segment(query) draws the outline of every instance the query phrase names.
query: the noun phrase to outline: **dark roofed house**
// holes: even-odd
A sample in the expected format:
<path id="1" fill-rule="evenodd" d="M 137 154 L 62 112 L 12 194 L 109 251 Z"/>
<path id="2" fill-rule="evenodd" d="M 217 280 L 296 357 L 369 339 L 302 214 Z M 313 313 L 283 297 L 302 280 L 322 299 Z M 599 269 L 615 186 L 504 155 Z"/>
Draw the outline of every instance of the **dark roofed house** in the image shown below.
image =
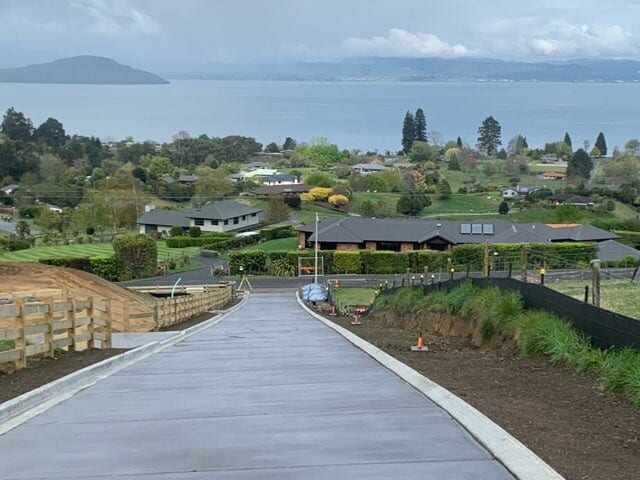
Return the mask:
<path id="1" fill-rule="evenodd" d="M 555 205 L 565 204 L 569 204 L 577 206 L 584 208 L 592 207 L 595 203 L 588 198 L 583 196 L 570 193 L 558 193 L 548 198 L 548 202 Z"/>
<path id="2" fill-rule="evenodd" d="M 284 197 L 298 195 L 302 193 L 308 193 L 312 187 L 306 184 L 298 183 L 299 184 L 285 185 L 264 185 L 254 190 L 253 193 L 259 197 L 267 197 L 275 195 Z"/>
<path id="3" fill-rule="evenodd" d="M 351 170 L 358 173 L 362 174 L 379 173 L 387 168 L 383 165 L 375 163 L 359 163 L 352 166 Z"/>
<path id="4" fill-rule="evenodd" d="M 396 219 L 376 219 L 357 217 L 349 217 L 341 219 L 326 219 L 319 222 L 318 237 L 321 249 L 334 250 L 351 250 L 364 249 L 397 251 L 420 250 L 449 250 L 455 245 L 461 244 L 496 243 L 539 243 L 569 241 L 590 241 L 599 242 L 617 238 L 617 236 L 606 231 L 589 225 L 548 225 L 540 223 L 519 224 L 497 219 L 469 221 L 426 220 Z M 303 248 L 311 246 L 315 240 L 315 225 L 307 225 L 299 228 L 299 246 Z"/>
<path id="5" fill-rule="evenodd" d="M 195 184 L 198 180 L 198 176 L 194 175 L 183 174 L 179 176 L 178 181 L 181 184 L 189 186 Z"/>
<path id="6" fill-rule="evenodd" d="M 137 221 L 141 233 L 149 233 L 153 231 L 169 231 L 171 227 L 177 225 L 186 230 L 193 226 L 198 226 L 203 232 L 240 232 L 253 229 L 259 226 L 262 210 L 234 201 L 221 201 L 205 205 L 197 209 L 169 210 L 151 210 L 146 212 Z"/>

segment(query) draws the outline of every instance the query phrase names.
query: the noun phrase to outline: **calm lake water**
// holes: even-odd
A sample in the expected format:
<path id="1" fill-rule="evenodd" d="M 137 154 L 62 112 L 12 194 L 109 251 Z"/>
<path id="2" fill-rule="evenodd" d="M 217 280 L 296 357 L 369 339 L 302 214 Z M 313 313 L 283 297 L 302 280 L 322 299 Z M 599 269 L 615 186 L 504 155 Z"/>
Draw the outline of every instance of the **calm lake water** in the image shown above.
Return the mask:
<path id="1" fill-rule="evenodd" d="M 586 139 L 593 144 L 599 131 L 603 131 L 610 149 L 615 145 L 623 146 L 628 139 L 640 137 L 640 84 L 534 83 L 506 83 L 297 82 L 217 81 L 178 80 L 169 85 L 127 86 L 0 84 L 0 110 L 13 106 L 28 115 L 37 126 L 50 115 L 63 122 L 67 132 L 117 139 L 131 136 L 138 140 L 150 139 L 167 142 L 177 131 L 184 130 L 195 136 L 205 133 L 211 136 L 238 134 L 253 136 L 263 143 L 274 141 L 281 143 L 287 135 L 301 141 L 310 141 L 320 136 L 326 137 L 343 148 L 399 150 L 401 126 L 405 111 L 422 107 L 427 115 L 428 129 L 436 131 L 446 140 L 460 136 L 468 143 L 475 144 L 478 126 L 486 116 L 493 115 L 502 125 L 504 145 L 516 133 L 525 134 L 531 146 L 542 146 L 546 141 L 560 140 L 568 130 L 576 147 Z"/>

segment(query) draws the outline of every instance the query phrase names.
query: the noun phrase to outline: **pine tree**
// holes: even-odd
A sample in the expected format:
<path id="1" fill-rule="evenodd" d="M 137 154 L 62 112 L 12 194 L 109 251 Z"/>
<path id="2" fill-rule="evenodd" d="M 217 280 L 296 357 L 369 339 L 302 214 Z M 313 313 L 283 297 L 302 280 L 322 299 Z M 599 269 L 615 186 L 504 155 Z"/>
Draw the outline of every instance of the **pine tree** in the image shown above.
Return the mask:
<path id="1" fill-rule="evenodd" d="M 595 146 L 598 150 L 599 151 L 601 156 L 606 156 L 607 152 L 607 147 L 605 138 L 603 133 L 601 131 L 598 135 L 597 140 L 596 138 Z"/>
<path id="2" fill-rule="evenodd" d="M 416 111 L 414 119 L 415 131 L 415 140 L 418 141 L 427 142 L 426 131 L 427 133 L 426 124 L 426 118 L 424 113 L 422 109 L 418 108 Z"/>
<path id="3" fill-rule="evenodd" d="M 568 161 L 566 173 L 568 178 L 579 179 L 589 179 L 593 167 L 593 162 L 585 150 L 579 148 Z"/>
<path id="4" fill-rule="evenodd" d="M 563 140 L 565 144 L 572 148 L 572 141 L 570 136 L 568 132 L 566 132 L 564 136 L 564 140 Z"/>
<path id="5" fill-rule="evenodd" d="M 413 116 L 408 110 L 404 119 L 402 134 L 402 144 L 404 153 L 408 154 L 412 146 L 415 139 L 415 134 L 416 130 L 415 125 L 415 121 Z"/>
<path id="6" fill-rule="evenodd" d="M 456 142 L 457 147 L 461 149 L 463 148 L 463 144 L 462 140 L 460 136 L 458 136 Z"/>
<path id="7" fill-rule="evenodd" d="M 477 146 L 485 151 L 487 155 L 495 154 L 498 146 L 502 144 L 501 137 L 501 127 L 498 121 L 491 116 L 488 116 L 482 123 L 478 130 L 479 136 L 477 140 L 478 142 Z"/>

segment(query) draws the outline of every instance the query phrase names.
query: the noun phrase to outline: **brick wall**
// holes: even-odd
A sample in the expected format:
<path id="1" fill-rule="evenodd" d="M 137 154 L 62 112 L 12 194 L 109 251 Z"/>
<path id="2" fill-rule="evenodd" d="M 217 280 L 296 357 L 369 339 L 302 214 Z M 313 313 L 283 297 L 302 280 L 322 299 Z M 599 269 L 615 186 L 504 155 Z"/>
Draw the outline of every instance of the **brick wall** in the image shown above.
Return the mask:
<path id="1" fill-rule="evenodd" d="M 409 251 L 413 250 L 413 244 L 411 243 L 401 243 L 401 250 L 402 252 Z"/>
<path id="2" fill-rule="evenodd" d="M 377 248 L 377 242 L 366 242 L 365 244 L 365 248 L 368 250 L 376 250 Z"/>
<path id="3" fill-rule="evenodd" d="M 344 243 L 338 243 L 336 249 L 337 250 L 343 250 L 341 251 L 348 250 L 358 250 L 358 244 Z"/>

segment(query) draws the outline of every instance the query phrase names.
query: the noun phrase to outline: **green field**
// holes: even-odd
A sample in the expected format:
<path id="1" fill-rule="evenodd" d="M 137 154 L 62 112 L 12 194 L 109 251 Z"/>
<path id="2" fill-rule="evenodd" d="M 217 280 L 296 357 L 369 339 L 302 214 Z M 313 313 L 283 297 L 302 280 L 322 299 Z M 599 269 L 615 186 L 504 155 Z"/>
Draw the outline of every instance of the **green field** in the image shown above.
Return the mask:
<path id="1" fill-rule="evenodd" d="M 91 257 L 95 257 L 108 256 L 114 253 L 113 248 L 111 243 L 98 244 L 65 245 L 55 246 L 38 246 L 29 249 L 6 253 L 0 256 L 0 261 L 9 262 L 35 262 L 45 258 Z M 158 252 L 158 260 L 164 260 L 170 257 L 178 258 L 184 254 L 191 256 L 195 255 L 199 253 L 199 247 L 192 247 L 181 249 L 167 247 L 164 241 L 157 242 Z"/>
<path id="2" fill-rule="evenodd" d="M 640 283 L 635 282 L 633 283 L 629 280 L 602 280 L 601 285 L 601 307 L 627 316 L 640 319 Z M 548 282 L 547 286 L 553 289 L 572 297 L 580 300 L 584 300 L 584 294 L 585 286 L 588 285 L 590 289 L 590 298 L 591 296 L 591 280 L 582 281 L 576 280 L 566 281 Z"/>
<path id="3" fill-rule="evenodd" d="M 349 311 L 358 306 L 363 306 L 367 307 L 373 303 L 379 289 L 371 288 L 333 288 L 331 294 L 338 313 L 344 313 Z"/>
<path id="4" fill-rule="evenodd" d="M 566 164 L 538 164 L 530 163 L 528 167 L 530 172 L 562 172 L 562 173 L 566 172 L 567 167 Z"/>
<path id="5" fill-rule="evenodd" d="M 280 250 L 297 250 L 298 242 L 298 237 L 286 237 L 288 238 L 277 239 L 264 242 L 257 244 L 251 245 L 244 248 L 243 251 L 256 251 L 256 250 L 268 252 Z"/>

